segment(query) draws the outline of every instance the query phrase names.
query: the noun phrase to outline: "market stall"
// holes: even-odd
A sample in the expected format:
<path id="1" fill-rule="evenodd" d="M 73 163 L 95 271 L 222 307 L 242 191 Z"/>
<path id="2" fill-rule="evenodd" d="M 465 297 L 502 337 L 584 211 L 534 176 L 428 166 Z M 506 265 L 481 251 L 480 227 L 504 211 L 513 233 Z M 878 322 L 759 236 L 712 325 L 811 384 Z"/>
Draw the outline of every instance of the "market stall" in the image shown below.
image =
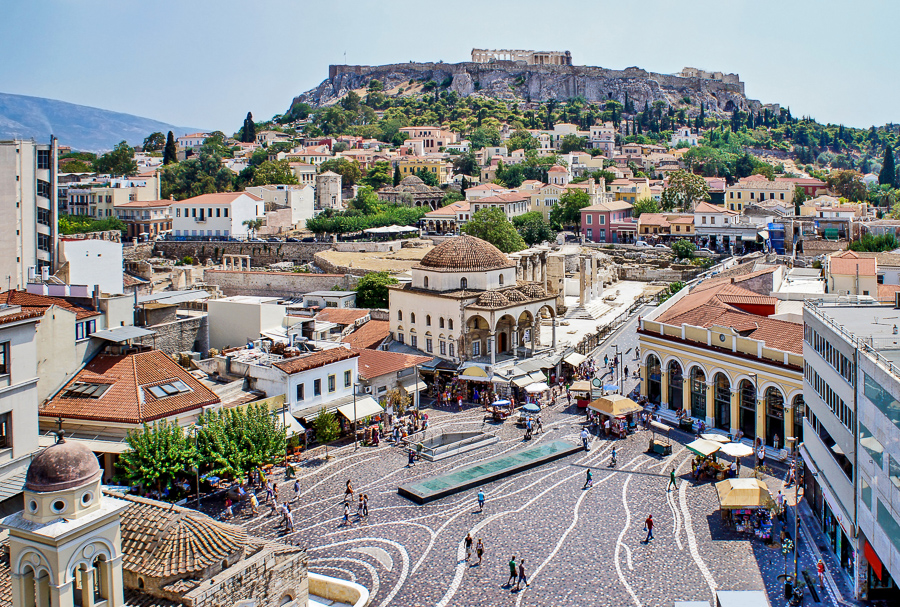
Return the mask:
<path id="1" fill-rule="evenodd" d="M 672 454 L 672 446 L 669 437 L 670 427 L 662 423 L 655 421 L 650 422 L 651 437 L 648 451 L 664 456 Z"/>
<path id="2" fill-rule="evenodd" d="M 592 389 L 591 382 L 587 380 L 575 381 L 568 390 L 576 401 L 577 407 L 582 408 L 586 408 L 590 403 L 592 395 Z"/>
<path id="3" fill-rule="evenodd" d="M 723 518 L 727 522 L 734 525 L 736 532 L 752 534 L 759 539 L 770 540 L 772 529 L 772 510 L 774 503 L 766 483 L 754 478 L 738 478 L 725 480 L 716 484 L 716 488 Z"/>
<path id="4" fill-rule="evenodd" d="M 692 474 L 696 480 L 700 480 L 705 477 L 714 480 L 720 480 L 725 478 L 726 471 L 726 467 L 717 463 L 715 454 L 723 447 L 720 443 L 700 438 L 686 445 L 687 449 L 696 454 L 696 456 L 692 464 Z"/>
<path id="5" fill-rule="evenodd" d="M 619 425 L 625 428 L 632 428 L 636 427 L 634 415 L 644 409 L 632 400 L 619 394 L 613 394 L 601 397 L 591 402 L 588 406 L 589 409 L 598 413 L 602 416 L 608 417 L 619 422 Z"/>

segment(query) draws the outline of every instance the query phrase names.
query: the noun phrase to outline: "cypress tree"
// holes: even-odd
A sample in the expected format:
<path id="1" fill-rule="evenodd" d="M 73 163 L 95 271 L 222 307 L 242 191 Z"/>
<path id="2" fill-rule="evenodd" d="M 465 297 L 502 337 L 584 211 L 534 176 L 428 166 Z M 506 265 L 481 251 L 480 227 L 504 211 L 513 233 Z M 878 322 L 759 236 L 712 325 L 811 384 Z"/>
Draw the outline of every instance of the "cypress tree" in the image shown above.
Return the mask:
<path id="1" fill-rule="evenodd" d="M 394 172 L 393 175 L 393 185 L 394 187 L 398 186 L 401 180 L 401 176 L 399 166 L 395 166 Z"/>
<path id="2" fill-rule="evenodd" d="M 167 135 L 167 140 L 164 148 L 163 157 L 163 163 L 164 165 L 177 162 L 177 149 L 173 132 L 169 131 Z"/>
<path id="3" fill-rule="evenodd" d="M 460 189 L 460 194 L 464 197 L 465 197 L 465 193 L 469 186 L 468 179 L 464 176 L 461 182 Z M 397 175 L 395 172 L 395 179 Z"/>
<path id="4" fill-rule="evenodd" d="M 241 136 L 241 141 L 245 143 L 250 143 L 255 142 L 256 135 L 255 124 L 253 120 L 252 113 L 248 112 L 243 124 Z"/>
<path id="5" fill-rule="evenodd" d="M 892 145 L 888 144 L 885 147 L 883 164 L 879 176 L 879 184 L 884 185 L 888 185 L 892 187 L 896 187 L 896 171 Z"/>

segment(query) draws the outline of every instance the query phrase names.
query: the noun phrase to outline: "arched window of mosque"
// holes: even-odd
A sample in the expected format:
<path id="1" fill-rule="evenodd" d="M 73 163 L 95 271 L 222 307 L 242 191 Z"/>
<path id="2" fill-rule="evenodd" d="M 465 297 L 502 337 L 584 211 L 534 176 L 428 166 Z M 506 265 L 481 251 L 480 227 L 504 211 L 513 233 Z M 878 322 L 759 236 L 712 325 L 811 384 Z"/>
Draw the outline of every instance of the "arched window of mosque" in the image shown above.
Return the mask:
<path id="1" fill-rule="evenodd" d="M 448 328 L 449 330 L 453 330 L 453 321 L 452 319 L 448 319 Z"/>
<path id="2" fill-rule="evenodd" d="M 411 319 L 410 321 L 411 323 L 415 323 L 416 322 L 415 318 L 415 314 L 413 313 L 411 313 L 410 318 Z"/>
<path id="3" fill-rule="evenodd" d="M 466 289 L 467 287 L 467 278 L 464 277 L 460 279 L 460 289 Z"/>
<path id="4" fill-rule="evenodd" d="M 397 315 L 398 322 L 403 320 L 403 315 L 402 310 L 398 310 Z"/>
<path id="5" fill-rule="evenodd" d="M 445 326 L 445 322 L 443 317 L 440 317 L 439 320 L 439 328 L 443 329 Z"/>
<path id="6" fill-rule="evenodd" d="M 432 316 L 428 315 L 426 317 L 426 326 L 431 326 L 431 317 Z"/>
<path id="7" fill-rule="evenodd" d="M 427 276 L 425 277 L 424 278 L 424 288 L 429 288 L 429 280 Z"/>
<path id="8" fill-rule="evenodd" d="M 502 285 L 504 284 L 504 277 L 501 273 L 499 276 L 499 284 Z"/>

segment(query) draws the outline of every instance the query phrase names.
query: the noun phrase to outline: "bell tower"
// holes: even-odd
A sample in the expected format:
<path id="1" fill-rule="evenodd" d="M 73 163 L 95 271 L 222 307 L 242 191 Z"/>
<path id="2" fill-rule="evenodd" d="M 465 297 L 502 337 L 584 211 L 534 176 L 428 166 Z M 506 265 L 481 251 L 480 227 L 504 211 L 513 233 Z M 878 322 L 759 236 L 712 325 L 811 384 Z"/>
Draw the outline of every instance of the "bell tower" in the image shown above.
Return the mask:
<path id="1" fill-rule="evenodd" d="M 10 564 L 13 607 L 120 607 L 124 604 L 120 523 L 120 515 L 129 505 L 125 501 L 105 496 L 101 492 L 102 472 L 96 457 L 89 448 L 75 441 L 66 441 L 61 431 L 56 443 L 38 454 L 28 468 L 24 494 L 25 509 L 2 519 L 0 526 L 9 530 Z"/>

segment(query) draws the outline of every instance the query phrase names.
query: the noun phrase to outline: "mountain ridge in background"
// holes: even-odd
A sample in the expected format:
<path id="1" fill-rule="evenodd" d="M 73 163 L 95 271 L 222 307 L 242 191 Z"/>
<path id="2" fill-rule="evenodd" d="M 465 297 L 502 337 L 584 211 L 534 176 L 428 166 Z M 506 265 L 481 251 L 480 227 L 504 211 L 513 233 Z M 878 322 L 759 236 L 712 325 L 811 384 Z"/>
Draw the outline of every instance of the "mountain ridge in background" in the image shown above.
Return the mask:
<path id="1" fill-rule="evenodd" d="M 171 130 L 178 136 L 202 129 L 176 126 L 148 118 L 45 98 L 5 93 L 0 92 L 0 139 L 33 139 L 39 142 L 48 142 L 51 134 L 57 137 L 60 143 L 78 151 L 101 152 L 109 150 L 124 139 L 131 145 L 140 145 L 149 134 L 158 131 L 164 134 Z"/>

